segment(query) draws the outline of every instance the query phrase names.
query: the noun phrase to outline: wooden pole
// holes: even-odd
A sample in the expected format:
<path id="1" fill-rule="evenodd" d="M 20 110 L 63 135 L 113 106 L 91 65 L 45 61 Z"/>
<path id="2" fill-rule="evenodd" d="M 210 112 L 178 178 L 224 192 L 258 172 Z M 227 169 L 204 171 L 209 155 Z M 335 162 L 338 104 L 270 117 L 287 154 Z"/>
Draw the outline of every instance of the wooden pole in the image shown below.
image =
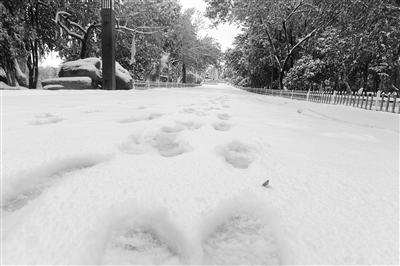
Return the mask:
<path id="1" fill-rule="evenodd" d="M 102 0 L 101 5 L 102 33 L 101 43 L 102 47 L 102 71 L 103 79 L 102 83 L 103 89 L 110 90 L 116 90 L 115 69 L 115 19 L 114 4 L 114 0 Z"/>

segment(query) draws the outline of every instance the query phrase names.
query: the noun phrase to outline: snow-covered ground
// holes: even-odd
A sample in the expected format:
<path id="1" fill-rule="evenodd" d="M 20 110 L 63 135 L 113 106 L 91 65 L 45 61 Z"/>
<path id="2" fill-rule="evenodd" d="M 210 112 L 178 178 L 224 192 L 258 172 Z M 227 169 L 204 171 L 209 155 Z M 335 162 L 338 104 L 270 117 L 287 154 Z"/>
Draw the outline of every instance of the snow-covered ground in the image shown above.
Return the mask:
<path id="1" fill-rule="evenodd" d="M 399 115 L 258 95 L 220 84 L 195 88 L 113 91 L 2 91 L 2 264 L 260 264 L 399 264 Z M 267 188 L 261 185 L 269 179 Z"/>

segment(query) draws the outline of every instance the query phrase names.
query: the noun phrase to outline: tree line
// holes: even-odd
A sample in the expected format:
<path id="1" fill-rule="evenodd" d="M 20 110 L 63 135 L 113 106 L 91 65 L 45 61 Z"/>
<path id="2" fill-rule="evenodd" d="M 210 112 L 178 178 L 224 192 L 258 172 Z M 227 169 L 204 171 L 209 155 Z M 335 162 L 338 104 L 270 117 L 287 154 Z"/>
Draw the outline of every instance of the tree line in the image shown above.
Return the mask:
<path id="1" fill-rule="evenodd" d="M 380 90 L 389 91 L 398 91 L 400 84 L 400 0 L 229 0 L 205 0 L 208 4 L 206 15 L 216 24 L 224 22 L 237 23 L 243 32 L 235 38 L 234 46 L 225 53 L 226 68 L 225 75 L 235 83 L 243 86 L 264 87 L 279 89 L 299 89 L 304 90 L 321 88 L 321 86 L 339 90 L 352 91 L 362 89 L 372 91 Z"/>
<path id="2" fill-rule="evenodd" d="M 203 72 L 211 65 L 219 65 L 222 54 L 220 45 L 214 38 L 198 35 L 205 25 L 201 15 L 194 9 L 183 10 L 178 0 L 117 0 L 114 7 L 117 21 L 116 32 L 116 59 L 122 66 L 128 70 L 135 79 L 148 80 L 158 80 L 163 79 L 176 82 L 195 82 L 199 74 Z M 36 88 L 39 74 L 39 60 L 50 52 L 58 52 L 61 58 L 68 61 L 89 57 L 101 57 L 101 1 L 97 0 L 20 0 L 16 1 L 0 0 L 0 78 L 6 83 L 13 86 L 17 84 L 31 88 Z M 135 43 L 136 53 L 134 62 L 131 61 L 131 48 L 133 39 Z"/>

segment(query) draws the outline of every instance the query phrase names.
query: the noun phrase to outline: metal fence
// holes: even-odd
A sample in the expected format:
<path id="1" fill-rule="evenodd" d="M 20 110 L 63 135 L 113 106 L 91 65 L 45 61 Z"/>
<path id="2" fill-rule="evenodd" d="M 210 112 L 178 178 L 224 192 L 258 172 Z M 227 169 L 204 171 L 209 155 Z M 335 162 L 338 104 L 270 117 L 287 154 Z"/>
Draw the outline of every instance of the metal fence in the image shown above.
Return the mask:
<path id="1" fill-rule="evenodd" d="M 307 91 L 285 90 L 276 90 L 259 88 L 237 87 L 243 90 L 250 92 L 264 95 L 268 95 L 293 99 L 309 101 L 320 103 L 350 106 L 370 110 L 388 112 L 400 114 L 400 100 L 399 96 L 396 92 L 390 93 L 380 93 L 364 92 L 360 94 L 356 92 L 348 93 L 349 92 L 326 91 Z"/>
<path id="2" fill-rule="evenodd" d="M 142 81 L 134 80 L 132 83 L 132 89 L 141 90 L 151 89 L 158 88 L 175 88 L 192 87 L 201 86 L 201 84 L 184 83 L 164 82 L 158 82 Z"/>

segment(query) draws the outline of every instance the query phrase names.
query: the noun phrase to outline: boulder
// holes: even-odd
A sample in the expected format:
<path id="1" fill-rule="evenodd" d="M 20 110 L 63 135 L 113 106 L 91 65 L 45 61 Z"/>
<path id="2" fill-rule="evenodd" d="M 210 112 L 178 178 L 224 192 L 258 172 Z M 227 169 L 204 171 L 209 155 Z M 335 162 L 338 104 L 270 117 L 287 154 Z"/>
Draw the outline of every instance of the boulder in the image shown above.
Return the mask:
<path id="1" fill-rule="evenodd" d="M 64 89 L 66 88 L 62 85 L 52 84 L 48 85 L 47 85 L 43 87 L 43 90 L 57 90 Z"/>
<path id="2" fill-rule="evenodd" d="M 59 74 L 59 78 L 70 77 L 87 77 L 91 78 L 95 87 L 102 82 L 102 63 L 101 59 L 92 57 L 93 58 L 88 58 L 71 61 L 62 64 Z M 116 61 L 116 90 L 128 90 L 132 88 L 132 78 L 128 71 L 124 68 Z"/>
<path id="3" fill-rule="evenodd" d="M 124 68 L 117 62 L 116 63 L 116 89 L 119 90 L 127 90 L 132 89 L 132 78 L 129 72 Z"/>
<path id="4" fill-rule="evenodd" d="M 91 57 L 93 58 L 78 59 L 80 60 L 66 62 L 62 64 L 58 75 L 60 78 L 67 77 L 89 77 L 95 82 L 99 83 L 102 79 L 101 64 L 101 60 L 98 58 Z"/>
<path id="5" fill-rule="evenodd" d="M 59 89 L 76 90 L 93 89 L 97 89 L 97 83 L 94 83 L 90 77 L 60 77 L 62 78 L 58 78 L 46 79 L 41 81 L 43 89 Z"/>

